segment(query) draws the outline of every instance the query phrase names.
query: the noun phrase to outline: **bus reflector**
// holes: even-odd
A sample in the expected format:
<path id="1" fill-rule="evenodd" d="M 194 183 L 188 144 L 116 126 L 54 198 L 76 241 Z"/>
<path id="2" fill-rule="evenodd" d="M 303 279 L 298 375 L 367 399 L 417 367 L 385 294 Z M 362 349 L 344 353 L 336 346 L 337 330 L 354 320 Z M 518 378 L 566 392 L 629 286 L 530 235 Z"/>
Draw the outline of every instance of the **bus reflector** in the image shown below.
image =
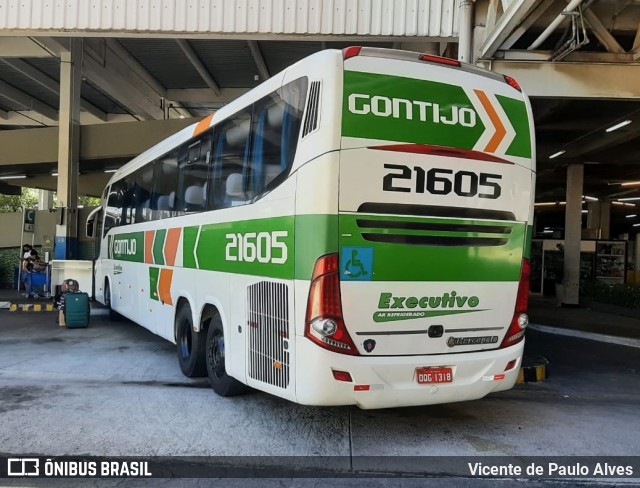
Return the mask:
<path id="1" fill-rule="evenodd" d="M 343 320 L 339 274 L 339 255 L 335 253 L 321 257 L 315 263 L 308 299 L 306 317 L 305 336 L 325 349 L 342 354 L 353 355 L 359 355 L 354 343 L 349 335 Z"/>
<path id="2" fill-rule="evenodd" d="M 519 91 L 522 92 L 522 90 L 518 82 L 513 78 L 509 76 L 505 75 L 504 74 L 504 78 L 507 84 Z"/>
<path id="3" fill-rule="evenodd" d="M 354 391 L 369 391 L 370 389 L 370 385 L 354 385 Z"/>
<path id="4" fill-rule="evenodd" d="M 461 67 L 461 63 L 456 60 L 439 56 L 431 55 L 427 54 L 423 54 L 418 58 L 423 61 L 441 64 L 451 66 L 457 67 Z"/>
<path id="5" fill-rule="evenodd" d="M 335 380 L 340 381 L 347 382 L 351 382 L 353 381 L 351 376 L 349 372 L 340 371 L 334 370 L 332 370 L 333 375 Z"/>
<path id="6" fill-rule="evenodd" d="M 505 372 L 510 370 L 514 368 L 516 366 L 517 362 L 517 360 L 515 359 L 509 362 L 505 368 Z"/>
<path id="7" fill-rule="evenodd" d="M 362 48 L 361 46 L 353 46 L 345 48 L 342 50 L 343 54 L 343 60 L 347 60 L 348 59 L 359 55 Z"/>
<path id="8" fill-rule="evenodd" d="M 510 325 L 500 347 L 502 348 L 509 347 L 518 343 L 523 339 L 528 321 L 528 316 L 527 316 L 529 297 L 530 286 L 531 266 L 530 260 L 525 258 L 522 262 L 521 278 L 519 283 L 514 314 Z"/>

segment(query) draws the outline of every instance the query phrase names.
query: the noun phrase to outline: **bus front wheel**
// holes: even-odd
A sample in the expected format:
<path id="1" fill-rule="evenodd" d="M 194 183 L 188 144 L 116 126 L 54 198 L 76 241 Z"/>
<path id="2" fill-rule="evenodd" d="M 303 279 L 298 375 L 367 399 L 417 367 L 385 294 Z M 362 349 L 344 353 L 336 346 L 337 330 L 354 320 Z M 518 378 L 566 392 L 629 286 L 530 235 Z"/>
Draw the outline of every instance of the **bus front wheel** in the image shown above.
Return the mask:
<path id="1" fill-rule="evenodd" d="M 204 355 L 205 338 L 203 331 L 195 332 L 193 329 L 193 320 L 190 305 L 186 304 L 181 306 L 176 315 L 176 338 L 178 359 L 182 373 L 187 377 L 200 377 L 206 374 L 205 360 Z"/>
<path id="2" fill-rule="evenodd" d="M 214 391 L 219 395 L 224 397 L 238 395 L 248 390 L 247 386 L 241 383 L 226 373 L 225 360 L 225 342 L 222 322 L 219 313 L 214 312 L 210 319 L 207 331 L 206 350 L 206 365 L 209 381 Z"/>
<path id="3" fill-rule="evenodd" d="M 105 281 L 104 297 L 104 301 L 106 308 L 107 306 L 110 321 L 119 321 L 123 320 L 123 316 L 119 314 L 119 313 L 112 309 L 111 304 L 112 303 L 111 296 L 110 286 L 109 281 Z"/>

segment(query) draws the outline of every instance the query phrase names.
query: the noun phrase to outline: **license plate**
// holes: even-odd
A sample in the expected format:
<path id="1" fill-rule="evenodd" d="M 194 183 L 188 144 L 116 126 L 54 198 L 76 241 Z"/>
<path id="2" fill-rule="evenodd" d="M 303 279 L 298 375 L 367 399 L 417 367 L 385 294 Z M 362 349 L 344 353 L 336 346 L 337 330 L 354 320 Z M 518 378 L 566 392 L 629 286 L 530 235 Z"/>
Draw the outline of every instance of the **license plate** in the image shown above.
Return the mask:
<path id="1" fill-rule="evenodd" d="M 428 384 L 451 383 L 453 380 L 453 375 L 452 368 L 416 368 L 416 374 L 417 382 L 420 384 Z"/>

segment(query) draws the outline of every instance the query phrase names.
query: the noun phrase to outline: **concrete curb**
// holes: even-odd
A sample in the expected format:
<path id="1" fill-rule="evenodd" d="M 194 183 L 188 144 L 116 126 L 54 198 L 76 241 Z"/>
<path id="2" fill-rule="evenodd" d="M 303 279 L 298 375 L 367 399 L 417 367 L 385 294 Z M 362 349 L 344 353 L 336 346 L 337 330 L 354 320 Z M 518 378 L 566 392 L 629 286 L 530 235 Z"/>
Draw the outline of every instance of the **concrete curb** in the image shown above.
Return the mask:
<path id="1" fill-rule="evenodd" d="M 579 338 L 620 345 L 629 347 L 640 348 L 640 339 L 618 337 L 609 335 L 586 332 L 569 329 L 565 329 L 537 324 L 530 324 L 528 327 L 536 331 Z"/>
<path id="2" fill-rule="evenodd" d="M 18 312 L 16 311 L 25 312 L 55 312 L 54 304 L 20 304 L 12 303 L 9 307 L 9 312 Z"/>

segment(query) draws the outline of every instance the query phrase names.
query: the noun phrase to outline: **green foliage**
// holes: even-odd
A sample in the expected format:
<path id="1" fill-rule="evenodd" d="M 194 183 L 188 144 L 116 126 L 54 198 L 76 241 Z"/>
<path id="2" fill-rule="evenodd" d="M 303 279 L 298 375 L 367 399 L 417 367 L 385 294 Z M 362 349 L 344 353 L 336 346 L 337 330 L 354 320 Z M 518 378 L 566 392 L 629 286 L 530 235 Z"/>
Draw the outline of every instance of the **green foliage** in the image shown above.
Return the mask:
<path id="1" fill-rule="evenodd" d="M 0 213 L 15 212 L 20 211 L 24 208 L 37 208 L 38 204 L 38 190 L 29 188 L 22 188 L 22 195 L 8 195 L 0 194 Z"/>
<path id="2" fill-rule="evenodd" d="M 0 213 L 15 212 L 22 211 L 23 208 L 27 208 L 36 209 L 38 206 L 38 200 L 39 194 L 37 189 L 29 188 L 22 188 L 22 194 L 16 196 L 0 194 Z M 88 196 L 80 196 L 78 199 L 78 205 L 86 207 L 95 207 L 101 204 L 100 198 Z M 54 208 L 57 204 L 57 197 L 54 193 L 53 204 Z"/>
<path id="3" fill-rule="evenodd" d="M 20 265 L 19 252 L 19 248 L 15 247 L 13 248 L 4 248 L 0 249 L 0 287 L 10 287 L 13 285 L 14 275 L 14 269 Z"/>
<path id="4" fill-rule="evenodd" d="M 635 309 L 640 309 L 640 287 L 635 285 L 627 284 L 609 284 L 596 281 L 590 281 L 581 283 L 581 296 L 592 299 L 597 302 Z"/>

